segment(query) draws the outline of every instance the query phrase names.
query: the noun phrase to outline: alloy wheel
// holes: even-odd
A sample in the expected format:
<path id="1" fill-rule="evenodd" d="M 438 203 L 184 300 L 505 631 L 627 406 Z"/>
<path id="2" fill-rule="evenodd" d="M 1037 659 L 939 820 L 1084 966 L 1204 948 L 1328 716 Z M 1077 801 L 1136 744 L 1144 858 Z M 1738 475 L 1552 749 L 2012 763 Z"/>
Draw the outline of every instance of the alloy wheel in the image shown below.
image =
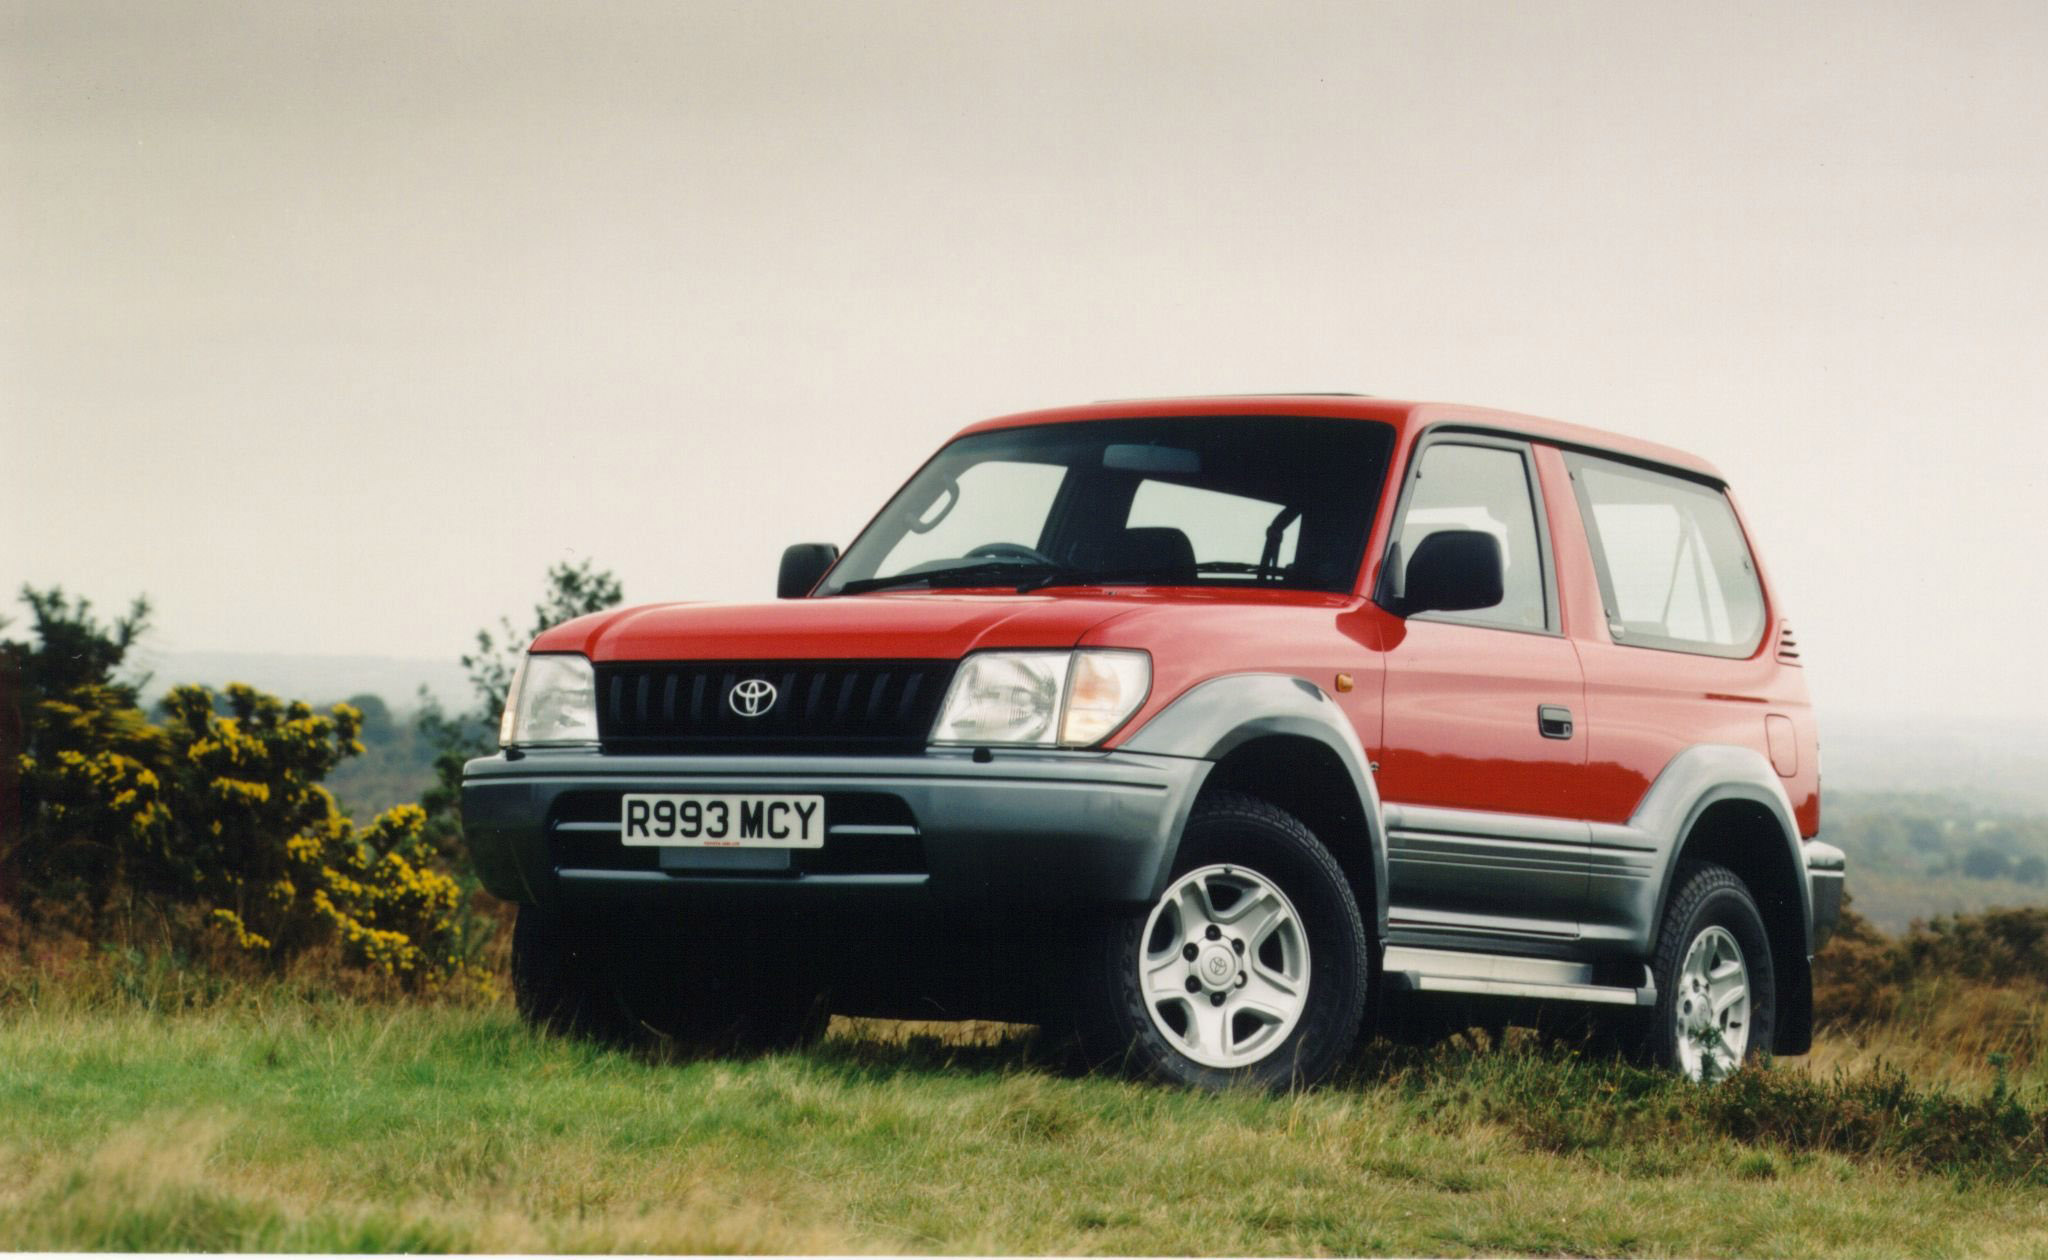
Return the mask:
<path id="1" fill-rule="evenodd" d="M 1175 879 L 1152 909 L 1140 938 L 1138 963 L 1144 1002 L 1153 1024 L 1175 1049 L 1198 1064 L 1219 1069 L 1242 1068 L 1261 1061 L 1288 1037 L 1306 1009 L 1310 978 L 1310 955 L 1306 933 L 1294 905 L 1273 881 L 1241 865 L 1210 865 Z"/>
<path id="2" fill-rule="evenodd" d="M 1709 925 L 1696 936 L 1688 948 L 1678 973 L 1678 991 L 1672 1004 L 1676 1048 L 1680 1069 L 1693 1080 L 1716 1080 L 1731 1074 L 1742 1062 L 1750 1041 L 1750 980 L 1744 954 L 1734 934 L 1721 925 Z"/>

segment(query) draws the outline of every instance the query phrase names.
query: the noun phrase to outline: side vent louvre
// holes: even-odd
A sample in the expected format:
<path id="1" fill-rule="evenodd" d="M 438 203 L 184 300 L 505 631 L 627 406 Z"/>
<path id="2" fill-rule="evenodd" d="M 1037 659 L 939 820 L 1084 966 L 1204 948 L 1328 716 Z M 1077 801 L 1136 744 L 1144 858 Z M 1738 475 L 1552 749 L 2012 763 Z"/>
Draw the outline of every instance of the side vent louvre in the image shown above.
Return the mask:
<path id="1" fill-rule="evenodd" d="M 1796 635 L 1791 621 L 1781 621 L 1776 656 L 1777 661 L 1785 665 L 1798 666 L 1802 665 L 1801 655 Z"/>

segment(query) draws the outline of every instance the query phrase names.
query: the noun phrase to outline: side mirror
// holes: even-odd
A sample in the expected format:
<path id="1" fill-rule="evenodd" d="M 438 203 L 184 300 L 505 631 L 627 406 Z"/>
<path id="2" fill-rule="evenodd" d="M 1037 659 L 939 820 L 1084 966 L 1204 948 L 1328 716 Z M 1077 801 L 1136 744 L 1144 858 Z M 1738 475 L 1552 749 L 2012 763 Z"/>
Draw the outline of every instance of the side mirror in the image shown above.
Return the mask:
<path id="1" fill-rule="evenodd" d="M 780 563 L 777 591 L 778 599 L 794 599 L 805 597 L 837 560 L 841 552 L 836 545 L 823 543 L 807 543 L 789 546 L 784 552 Z"/>
<path id="2" fill-rule="evenodd" d="M 1499 541 L 1490 533 L 1472 530 L 1441 530 L 1424 537 L 1407 563 L 1404 587 L 1397 611 L 1404 616 L 1430 611 L 1470 611 L 1499 605 L 1504 595 L 1504 568 Z"/>

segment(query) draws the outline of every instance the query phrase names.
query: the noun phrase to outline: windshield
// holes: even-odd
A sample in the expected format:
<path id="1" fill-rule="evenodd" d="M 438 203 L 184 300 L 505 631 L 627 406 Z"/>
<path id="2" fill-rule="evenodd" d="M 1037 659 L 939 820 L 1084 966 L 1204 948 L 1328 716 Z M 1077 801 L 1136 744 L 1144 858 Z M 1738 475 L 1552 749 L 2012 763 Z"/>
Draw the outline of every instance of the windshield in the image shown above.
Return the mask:
<path id="1" fill-rule="evenodd" d="M 1070 422 L 990 431 L 961 438 L 941 450 L 863 531 L 816 594 L 829 595 L 890 587 L 1043 586 L 1086 581 L 1179 585 L 1250 585 L 1335 591 L 1353 588 L 1393 437 L 1389 426 L 1361 420 L 1289 417 L 1176 417 Z"/>

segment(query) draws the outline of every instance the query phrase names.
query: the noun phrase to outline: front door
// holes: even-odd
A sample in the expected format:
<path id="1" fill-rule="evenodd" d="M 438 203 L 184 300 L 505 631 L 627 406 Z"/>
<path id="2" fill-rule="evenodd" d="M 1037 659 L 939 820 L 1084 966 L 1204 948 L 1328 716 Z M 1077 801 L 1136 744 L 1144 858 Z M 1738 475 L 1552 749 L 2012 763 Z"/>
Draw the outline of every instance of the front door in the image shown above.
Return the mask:
<path id="1" fill-rule="evenodd" d="M 1393 929 L 1404 941 L 1473 945 L 1497 936 L 1563 941 L 1575 938 L 1587 887 L 1590 832 L 1577 801 L 1585 768 L 1584 687 L 1577 651 L 1561 631 L 1553 566 L 1533 462 L 1524 443 L 1459 433 L 1430 439 L 1412 461 L 1395 527 L 1389 568 L 1395 571 L 1429 533 L 1441 529 L 1483 530 L 1498 539 L 1504 562 L 1503 598 L 1493 607 L 1467 612 L 1418 614 L 1389 624 L 1378 786 L 1387 809 Z"/>

